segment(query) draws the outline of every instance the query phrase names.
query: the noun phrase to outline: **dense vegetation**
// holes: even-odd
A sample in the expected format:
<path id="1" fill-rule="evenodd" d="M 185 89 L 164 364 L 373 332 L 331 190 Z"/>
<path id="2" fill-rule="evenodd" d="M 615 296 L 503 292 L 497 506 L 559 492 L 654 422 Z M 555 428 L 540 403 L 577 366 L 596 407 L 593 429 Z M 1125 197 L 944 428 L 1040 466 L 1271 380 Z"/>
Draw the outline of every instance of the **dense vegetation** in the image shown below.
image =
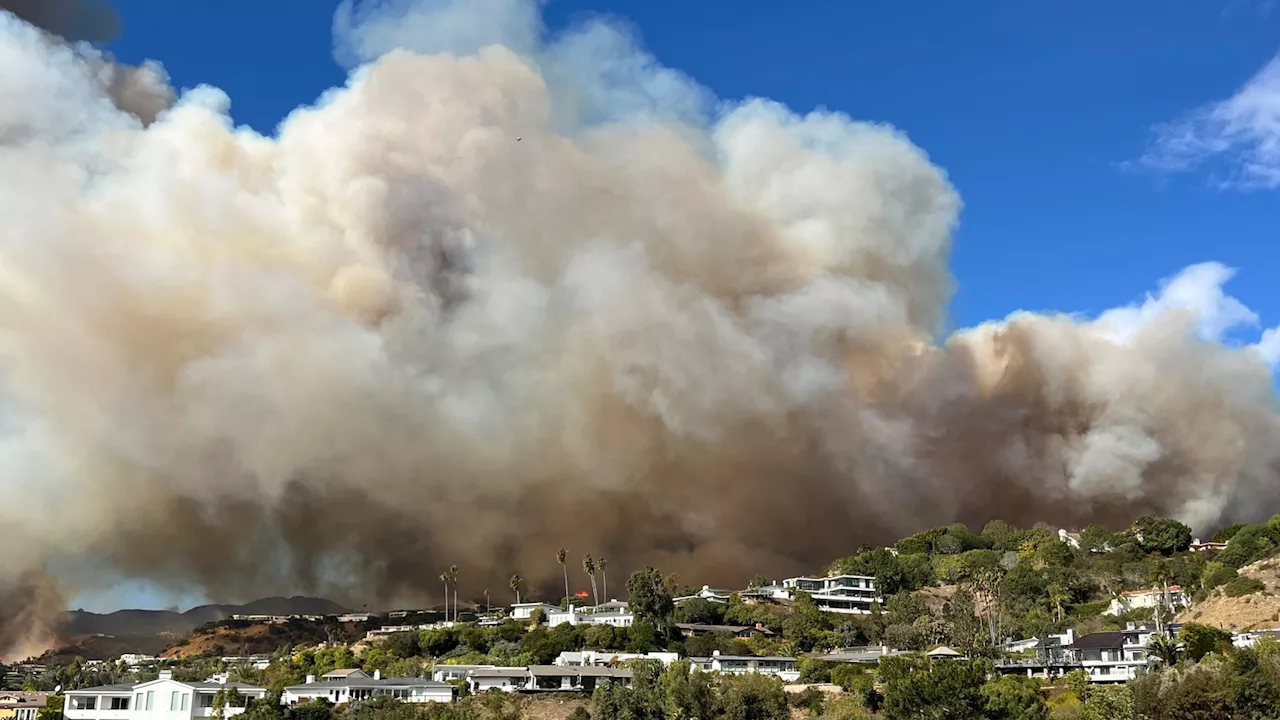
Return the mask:
<path id="1" fill-rule="evenodd" d="M 350 646 L 277 650 L 268 669 L 232 668 L 233 679 L 268 687 L 273 693 L 334 669 L 354 666 L 392 676 L 424 676 L 437 663 L 516 665 L 547 664 L 563 651 L 587 648 L 636 652 L 663 650 L 696 657 L 713 654 L 798 656 L 802 683 L 834 683 L 846 692 L 834 696 L 813 690 L 787 696 L 777 681 L 759 676 L 725 677 L 689 672 L 685 662 L 667 669 L 646 660 L 633 663 L 634 683 L 629 687 L 605 685 L 576 705 L 575 718 L 741 718 L 745 720 L 782 718 L 797 707 L 811 718 L 1061 719 L 1144 718 L 1148 720 L 1280 717 L 1280 656 L 1274 643 L 1261 643 L 1256 650 L 1234 650 L 1228 632 L 1189 623 L 1177 638 L 1157 638 L 1148 652 L 1163 667 L 1124 687 L 1091 686 L 1077 674 L 1049 689 L 1026 677 L 999 677 L 992 672 L 1004 638 L 1039 636 L 1073 627 L 1080 633 L 1121 628 L 1126 622 L 1152 620 L 1151 608 L 1119 616 L 1102 615 L 1112 599 L 1127 590 L 1178 584 L 1201 600 L 1215 593 L 1232 599 L 1267 591 L 1264 582 L 1238 573 L 1242 567 L 1280 552 L 1280 515 L 1263 524 L 1226 527 L 1214 536 L 1230 543 L 1219 553 L 1190 552 L 1191 530 L 1173 519 L 1143 518 L 1118 533 L 1096 525 L 1084 529 L 1075 548 L 1047 526 L 1019 529 L 995 520 L 977 532 L 958 524 L 902 538 L 892 549 L 865 546 L 819 570 L 875 576 L 885 600 L 866 616 L 825 614 L 806 594 L 784 603 L 750 603 L 734 595 L 727 604 L 693 600 L 674 605 L 672 597 L 693 591 L 653 567 L 634 572 L 627 584 L 629 603 L 638 620 L 631 628 L 561 625 L 554 628 L 510 622 L 489 628 L 463 622 L 452 628 L 391 635 L 355 654 Z M 251 703 L 248 720 L 327 720 L 333 715 L 475 720 L 518 717 L 527 698 L 469 697 L 451 706 L 409 707 L 385 700 L 349 708 L 308 705 L 283 711 L 270 703 Z M 7 677 L 8 686 L 35 689 L 68 688 L 153 678 L 158 666 L 131 673 L 111 662 L 93 668 L 78 660 L 33 677 Z M 803 654 L 870 643 L 917 651 L 945 644 L 964 652 L 965 659 L 933 662 L 918 654 L 886 659 L 878 666 L 835 665 Z M 771 632 L 746 639 L 715 633 L 685 638 L 678 623 L 759 625 Z M 213 653 L 169 664 L 178 679 L 202 679 L 224 668 Z M 293 643 L 320 638 L 288 636 Z M 752 586 L 770 582 L 758 576 Z"/>

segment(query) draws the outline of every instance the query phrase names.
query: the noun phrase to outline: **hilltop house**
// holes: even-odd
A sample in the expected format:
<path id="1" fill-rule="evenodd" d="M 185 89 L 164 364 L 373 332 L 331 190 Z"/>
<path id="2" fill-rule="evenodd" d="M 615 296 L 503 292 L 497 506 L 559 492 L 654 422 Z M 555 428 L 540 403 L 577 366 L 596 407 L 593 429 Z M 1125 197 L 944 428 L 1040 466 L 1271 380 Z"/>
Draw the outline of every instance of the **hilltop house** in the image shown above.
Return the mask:
<path id="1" fill-rule="evenodd" d="M 43 692 L 0 691 L 0 720 L 35 720 L 40 710 L 44 708 L 51 693 Z"/>
<path id="2" fill-rule="evenodd" d="M 224 717 L 243 713 L 246 700 L 266 697 L 267 689 L 238 683 L 222 682 L 182 682 L 173 680 L 171 671 L 161 671 L 158 680 L 141 683 L 103 686 L 65 691 L 64 716 L 67 720 L 154 720 L 161 711 L 167 720 L 180 720 L 186 718 L 209 718 L 215 715 L 215 695 L 222 691 L 234 691 L 234 695 L 222 710 Z"/>
<path id="3" fill-rule="evenodd" d="M 558 608 L 546 613 L 547 625 L 551 627 L 566 623 L 573 625 L 611 625 L 615 627 L 629 627 L 634 624 L 634 616 L 627 608 L 626 603 L 614 600 L 594 607 L 578 608 L 571 603 L 565 611 Z"/>
<path id="4" fill-rule="evenodd" d="M 318 682 L 314 676 L 307 676 L 305 684 L 285 687 L 281 697 L 282 704 L 289 705 L 321 699 L 337 705 L 380 697 L 389 697 L 410 703 L 424 703 L 431 702 L 448 703 L 453 701 L 453 686 L 446 683 L 418 678 L 383 678 L 377 669 L 371 677 L 359 669 L 342 669 L 325 674 Z"/>
<path id="5" fill-rule="evenodd" d="M 694 594 L 673 598 L 674 604 L 679 604 L 696 599 L 701 599 L 711 602 L 726 604 L 733 592 L 728 590 L 722 590 L 712 589 L 705 585 L 700 590 Z"/>
<path id="6" fill-rule="evenodd" d="M 552 612 L 557 612 L 561 611 L 561 607 L 541 602 L 526 602 L 522 603 L 516 603 L 511 605 L 511 619 L 517 621 L 530 621 L 535 611 L 541 610 L 545 616 Z"/>
<path id="7" fill-rule="evenodd" d="M 822 578 L 804 577 L 789 578 L 783 581 L 783 586 L 794 594 L 797 591 L 808 593 L 820 609 L 827 612 L 847 614 L 869 614 L 874 603 L 881 602 L 875 586 L 874 577 L 854 575 L 834 575 Z"/>
<path id="8" fill-rule="evenodd" d="M 1161 607 L 1176 610 L 1186 607 L 1189 603 L 1186 595 L 1180 586 L 1175 585 L 1166 587 L 1162 593 L 1159 589 L 1148 589 L 1123 592 L 1112 601 L 1105 614 L 1120 615 L 1135 609 Z"/>
<path id="9" fill-rule="evenodd" d="M 799 679 L 800 674 L 797 668 L 797 659 L 793 657 L 779 656 L 747 656 L 725 655 L 716 650 L 710 657 L 697 657 L 689 658 L 694 669 L 706 672 L 718 672 L 726 674 L 740 674 L 757 673 L 777 677 L 784 682 L 794 682 Z"/>
<path id="10" fill-rule="evenodd" d="M 1198 538 L 1194 538 L 1188 549 L 1193 552 L 1218 551 L 1225 550 L 1229 544 L 1225 542 L 1207 541 L 1202 541 Z"/>
<path id="11" fill-rule="evenodd" d="M 771 636 L 775 634 L 761 624 L 751 625 L 721 625 L 694 623 L 676 623 L 675 627 L 687 637 L 692 637 L 714 633 L 722 633 L 745 639 L 758 635 Z"/>
<path id="12" fill-rule="evenodd" d="M 554 665 L 562 667 L 575 667 L 616 665 L 638 659 L 657 660 L 667 667 L 681 658 L 678 653 L 670 652 L 630 653 L 625 652 L 594 650 L 583 650 L 581 651 L 562 651 L 558 657 L 552 661 Z"/>

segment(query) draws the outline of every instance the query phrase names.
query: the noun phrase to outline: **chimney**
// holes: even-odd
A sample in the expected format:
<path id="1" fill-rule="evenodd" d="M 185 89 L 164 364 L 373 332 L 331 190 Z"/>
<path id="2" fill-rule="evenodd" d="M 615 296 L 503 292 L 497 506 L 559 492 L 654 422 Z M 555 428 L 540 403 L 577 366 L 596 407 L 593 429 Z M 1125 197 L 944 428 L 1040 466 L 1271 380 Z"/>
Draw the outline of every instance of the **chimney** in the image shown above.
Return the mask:
<path id="1" fill-rule="evenodd" d="M 720 650 L 716 649 L 715 651 L 714 649 L 712 655 L 714 656 L 718 656 L 721 654 Z"/>
<path id="2" fill-rule="evenodd" d="M 381 678 L 381 673 L 380 669 L 375 669 L 374 672 L 373 679 L 376 680 L 380 680 Z"/>
<path id="3" fill-rule="evenodd" d="M 172 670 L 161 670 L 158 674 L 158 679 L 163 680 L 172 680 Z"/>
<path id="4" fill-rule="evenodd" d="M 316 678 L 314 674 L 308 674 L 305 680 L 306 684 L 312 684 L 315 682 Z"/>

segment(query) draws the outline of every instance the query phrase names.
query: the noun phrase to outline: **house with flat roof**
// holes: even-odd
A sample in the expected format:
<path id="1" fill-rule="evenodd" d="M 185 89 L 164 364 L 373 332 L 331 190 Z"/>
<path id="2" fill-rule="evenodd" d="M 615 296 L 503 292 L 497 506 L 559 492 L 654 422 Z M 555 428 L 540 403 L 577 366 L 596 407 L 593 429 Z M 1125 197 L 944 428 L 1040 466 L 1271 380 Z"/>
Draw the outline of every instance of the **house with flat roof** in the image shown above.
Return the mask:
<path id="1" fill-rule="evenodd" d="M 564 651 L 553 661 L 553 665 L 565 667 L 600 666 L 610 665 L 614 666 L 634 660 L 657 660 L 667 667 L 681 658 L 679 653 L 669 652 L 631 653 L 624 652 L 586 649 L 581 651 Z"/>
<path id="2" fill-rule="evenodd" d="M 704 585 L 701 589 L 694 594 L 673 598 L 673 604 L 679 604 L 696 599 L 700 599 L 723 604 L 728 602 L 734 591 L 718 589 L 712 589 L 708 586 Z"/>
<path id="3" fill-rule="evenodd" d="M 319 680 L 309 675 L 305 684 L 285 687 L 281 697 L 282 704 L 291 705 L 319 700 L 325 700 L 335 705 L 368 700 L 378 697 L 388 697 L 409 703 L 425 703 L 429 702 L 448 703 L 453 701 L 454 687 L 446 683 L 420 678 L 385 678 L 377 671 L 371 676 L 358 669 L 344 669 L 327 673 Z"/>
<path id="4" fill-rule="evenodd" d="M 717 649 L 710 657 L 689 657 L 694 670 L 727 674 L 742 674 L 755 673 L 777 677 L 784 682 L 794 682 L 799 679 L 800 674 L 797 668 L 797 658 L 782 656 L 742 656 L 721 654 Z"/>
<path id="5" fill-rule="evenodd" d="M 1190 601 L 1179 585 L 1167 586 L 1163 591 L 1157 588 L 1135 590 L 1123 592 L 1112 600 L 1105 614 L 1120 615 L 1136 609 L 1145 608 L 1162 608 L 1174 611 L 1187 607 Z"/>
<path id="6" fill-rule="evenodd" d="M 1071 652 L 1089 677 L 1091 683 L 1126 682 L 1135 678 L 1147 667 L 1146 647 L 1151 638 L 1157 634 L 1153 628 L 1133 627 L 1122 631 L 1093 633 L 1078 637 L 1070 647 Z"/>
<path id="7" fill-rule="evenodd" d="M 834 575 L 820 578 L 810 577 L 797 577 L 784 580 L 782 585 L 794 594 L 798 591 L 807 593 L 822 611 L 846 614 L 869 614 L 874 603 L 882 602 L 875 586 L 874 577 L 853 575 Z"/>
<path id="8" fill-rule="evenodd" d="M 776 634 L 758 623 L 754 625 L 722 625 L 695 623 L 676 623 L 675 627 L 687 637 L 694 637 L 714 633 L 722 633 L 745 639 L 756 636 L 772 636 Z"/>
<path id="9" fill-rule="evenodd" d="M 558 612 L 562 609 L 558 606 L 541 602 L 512 603 L 510 616 L 512 620 L 521 621 L 529 621 L 536 610 L 542 610 L 544 616 L 552 612 Z"/>
<path id="10" fill-rule="evenodd" d="M 616 627 L 629 627 L 634 624 L 634 615 L 626 609 L 626 604 L 614 601 L 597 606 L 581 608 L 571 604 L 564 610 L 557 608 L 553 611 L 547 613 L 547 625 L 551 627 L 566 623 L 573 625 L 610 625 Z"/>
<path id="11" fill-rule="evenodd" d="M 164 713 L 164 720 L 179 720 L 187 718 L 207 718 L 215 716 L 215 696 L 221 691 L 232 695 L 222 710 L 224 718 L 242 713 L 248 700 L 266 698 L 267 689 L 241 683 L 225 682 L 184 682 L 173 680 L 170 670 L 161 671 L 158 679 L 144 683 L 111 685 L 64 691 L 64 717 L 68 720 L 155 720 L 157 713 Z"/>

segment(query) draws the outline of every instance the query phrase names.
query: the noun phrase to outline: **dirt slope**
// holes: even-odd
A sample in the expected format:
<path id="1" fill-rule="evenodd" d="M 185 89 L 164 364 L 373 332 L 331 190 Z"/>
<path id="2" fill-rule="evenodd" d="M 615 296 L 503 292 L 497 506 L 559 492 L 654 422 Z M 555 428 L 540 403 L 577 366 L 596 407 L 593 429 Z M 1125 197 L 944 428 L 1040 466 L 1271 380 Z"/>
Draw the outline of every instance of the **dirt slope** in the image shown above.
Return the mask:
<path id="1" fill-rule="evenodd" d="M 1239 575 L 1255 578 L 1263 582 L 1268 589 L 1263 593 L 1233 598 L 1225 596 L 1221 588 L 1217 589 L 1210 598 L 1189 608 L 1178 616 L 1178 622 L 1196 622 L 1215 626 L 1228 630 L 1265 629 L 1280 628 L 1280 558 L 1271 558 L 1240 568 Z"/>

